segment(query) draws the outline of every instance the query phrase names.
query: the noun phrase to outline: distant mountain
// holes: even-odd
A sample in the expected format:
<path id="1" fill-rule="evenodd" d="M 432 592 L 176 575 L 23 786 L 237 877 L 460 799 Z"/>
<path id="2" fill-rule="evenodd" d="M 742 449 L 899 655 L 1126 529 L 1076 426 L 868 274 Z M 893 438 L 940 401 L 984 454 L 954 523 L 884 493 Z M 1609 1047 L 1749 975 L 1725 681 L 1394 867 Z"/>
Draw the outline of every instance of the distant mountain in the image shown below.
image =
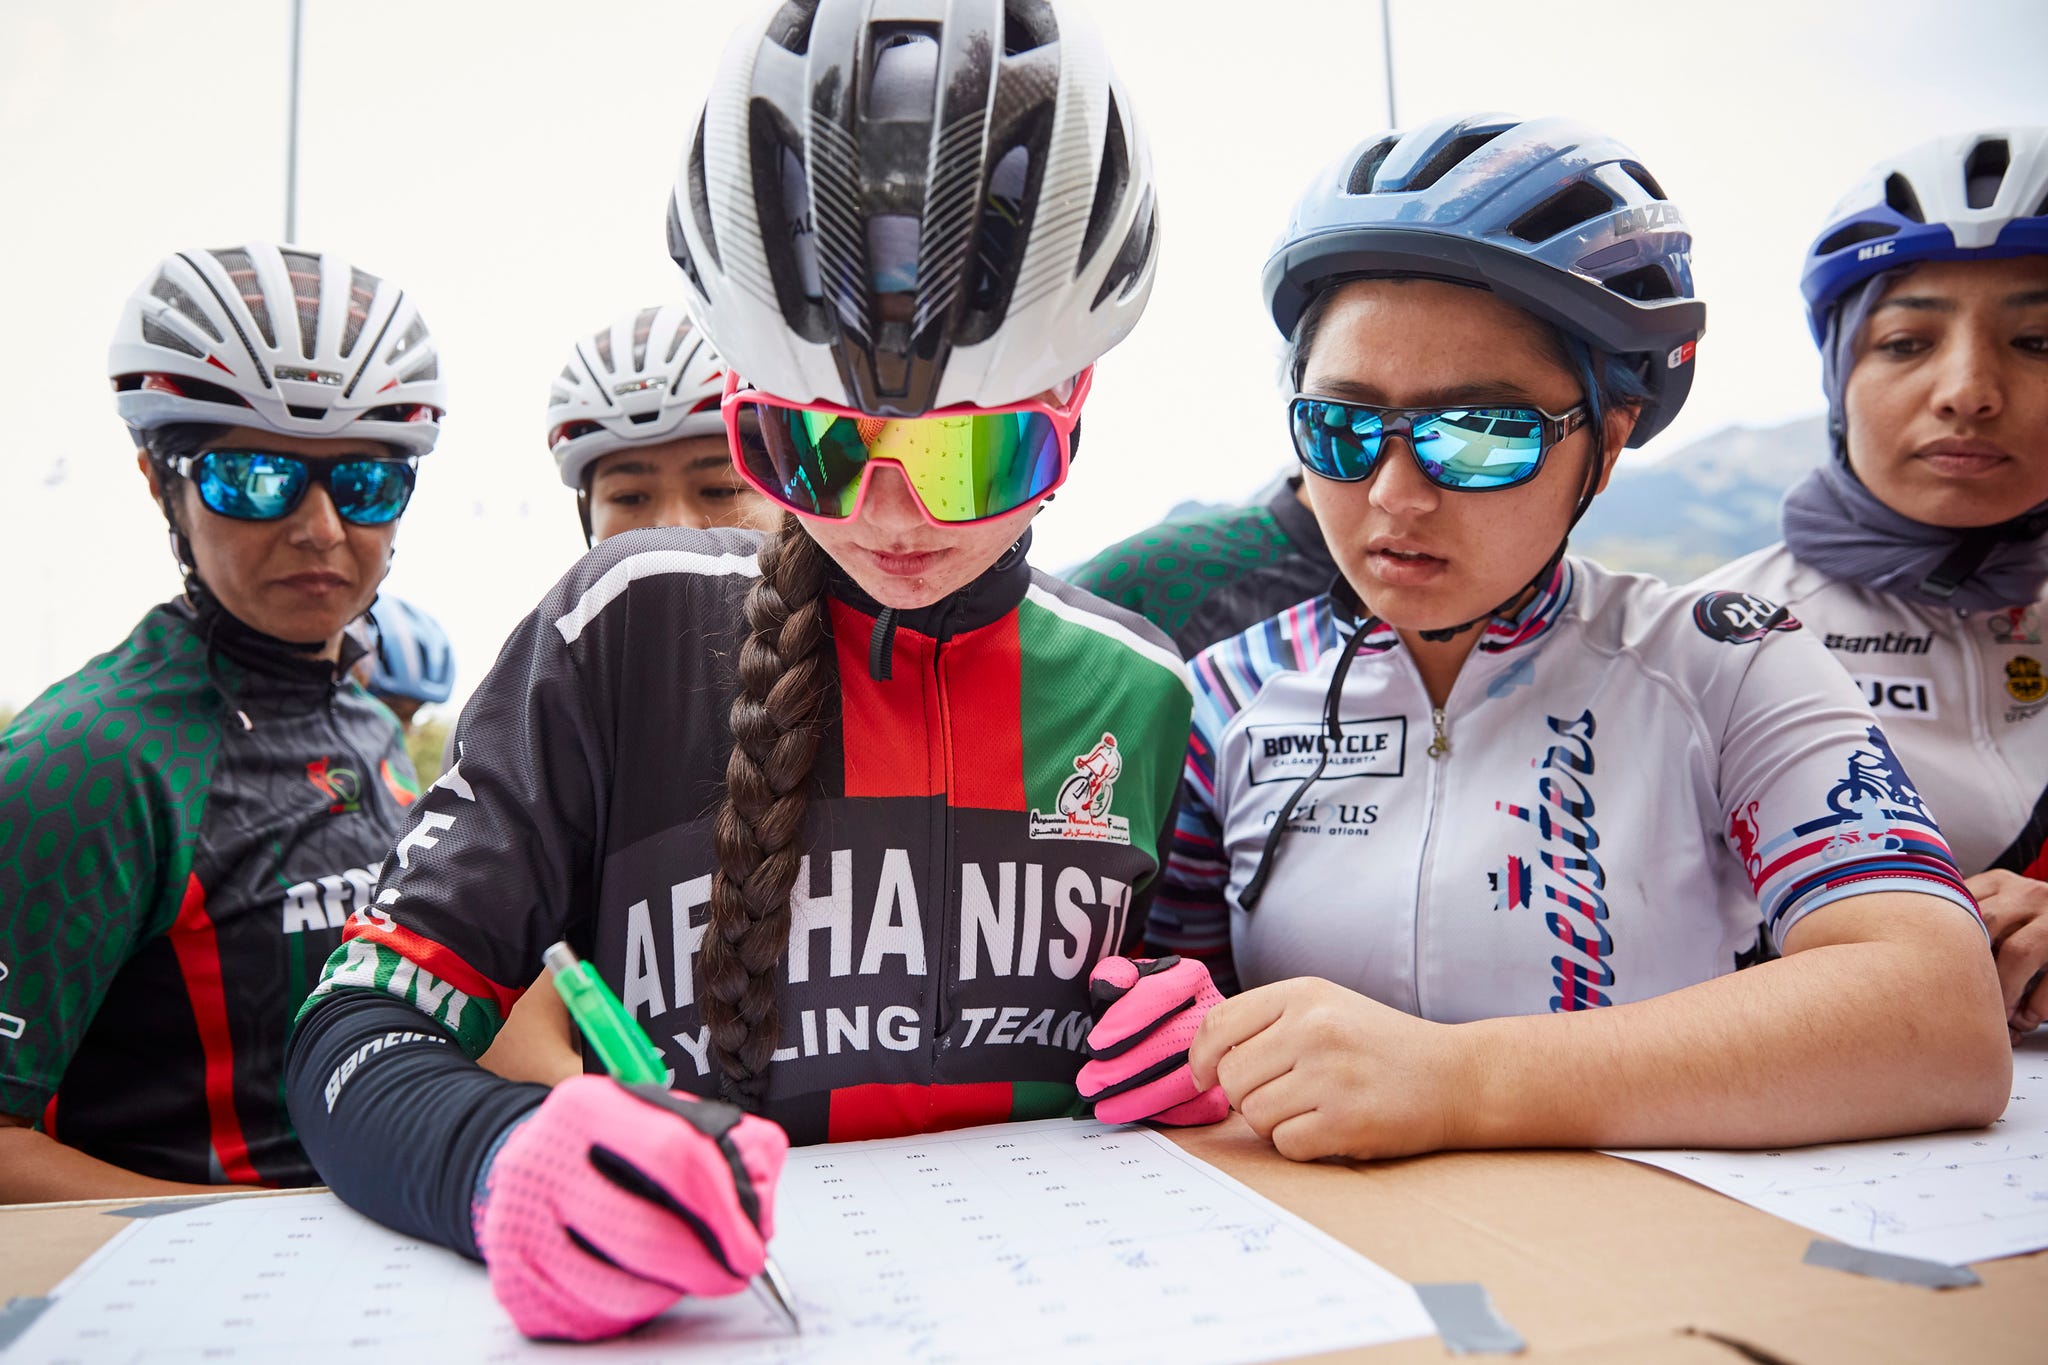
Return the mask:
<path id="1" fill-rule="evenodd" d="M 1574 552 L 1617 569 L 1654 573 L 1672 582 L 1684 582 L 1723 563 L 1779 540 L 1779 504 L 1786 491 L 1827 456 L 1825 417 L 1813 416 L 1766 428 L 1732 427 L 1715 432 L 1649 465 L 1636 465 L 1625 455 L 1606 491 L 1597 499 L 1571 539 Z"/>

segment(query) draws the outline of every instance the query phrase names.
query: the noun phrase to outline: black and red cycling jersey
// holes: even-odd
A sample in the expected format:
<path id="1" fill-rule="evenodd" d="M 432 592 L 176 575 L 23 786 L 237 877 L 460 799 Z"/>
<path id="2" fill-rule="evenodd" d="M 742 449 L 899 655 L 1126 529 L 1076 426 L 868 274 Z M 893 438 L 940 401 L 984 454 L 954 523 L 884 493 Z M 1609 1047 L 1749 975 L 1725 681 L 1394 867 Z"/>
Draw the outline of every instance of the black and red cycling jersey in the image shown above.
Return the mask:
<path id="1" fill-rule="evenodd" d="M 1028 568 L 1020 545 L 980 579 L 929 609 L 894 614 L 874 659 L 880 607 L 835 575 L 829 612 L 838 692 L 814 767 L 789 939 L 776 984 L 781 1045 L 769 1070 L 763 1110 L 800 1142 L 866 1138 L 1075 1111 L 1092 963 L 1137 942 L 1167 839 L 1189 724 L 1190 691 L 1170 643 L 1141 619 Z M 728 719 L 758 536 L 746 532 L 663 530 L 617 536 L 592 551 L 516 631 L 463 716 L 458 761 L 420 801 L 385 867 L 376 906 L 355 918 L 304 1013 L 293 1062 L 292 1107 L 310 1134 L 349 1130 L 347 1143 L 324 1139 L 343 1164 L 420 1123 L 409 1088 L 363 1079 L 394 1064 L 452 1076 L 487 1047 L 552 942 L 565 939 L 596 967 L 665 1054 L 678 1088 L 715 1096 L 720 1080 L 696 996 L 714 860 L 711 836 L 732 743 Z M 457 1089 L 514 1109 L 508 1086 L 467 1079 Z M 425 1031 L 460 1048 L 385 1043 L 386 1036 Z M 1104 744 L 1119 766 L 1105 784 Z"/>

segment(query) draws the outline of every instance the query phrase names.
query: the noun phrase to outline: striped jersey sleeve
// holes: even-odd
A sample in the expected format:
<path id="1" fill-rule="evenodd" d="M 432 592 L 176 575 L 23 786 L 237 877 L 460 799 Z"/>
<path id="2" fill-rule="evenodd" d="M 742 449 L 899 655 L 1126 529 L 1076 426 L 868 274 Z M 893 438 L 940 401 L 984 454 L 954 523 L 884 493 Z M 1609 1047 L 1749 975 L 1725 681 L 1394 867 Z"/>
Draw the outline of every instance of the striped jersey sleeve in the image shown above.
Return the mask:
<path id="1" fill-rule="evenodd" d="M 1229 855 L 1223 846 L 1218 757 L 1226 730 L 1271 679 L 1285 672 L 1311 672 L 1340 639 L 1340 631 L 1327 595 L 1305 601 L 1197 655 L 1189 666 L 1194 688 L 1193 725 L 1183 769 L 1178 814 L 1167 865 L 1148 923 L 1146 938 L 1150 952 L 1179 954 L 1204 961 L 1226 995 L 1238 989 L 1230 941 Z"/>
<path id="2" fill-rule="evenodd" d="M 1875 892 L 1908 891 L 1948 900 L 1974 916 L 1978 913 L 1944 838 L 1911 777 L 1858 694 L 1857 687 L 1813 639 L 1793 629 L 1747 647 L 1753 651 L 1720 740 L 1720 784 L 1726 842 L 1740 860 L 1757 898 L 1765 928 L 1781 953 L 1787 933 L 1804 915 L 1835 901 Z"/>

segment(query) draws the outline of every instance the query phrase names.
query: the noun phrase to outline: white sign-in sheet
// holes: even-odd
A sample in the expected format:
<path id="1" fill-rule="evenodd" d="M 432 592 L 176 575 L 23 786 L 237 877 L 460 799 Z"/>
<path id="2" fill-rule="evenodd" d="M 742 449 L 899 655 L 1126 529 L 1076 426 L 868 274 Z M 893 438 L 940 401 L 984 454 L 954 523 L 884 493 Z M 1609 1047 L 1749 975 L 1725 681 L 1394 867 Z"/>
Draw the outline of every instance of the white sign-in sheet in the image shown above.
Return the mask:
<path id="1" fill-rule="evenodd" d="M 1157 1134 L 1085 1121 L 1056 1120 L 793 1150 L 778 1190 L 774 1252 L 803 1322 L 798 1336 L 756 1295 L 686 1301 L 635 1334 L 574 1355 L 611 1361 L 828 1362 L 1175 1361 L 1176 1365 L 1269 1360 L 1429 1335 L 1434 1329 L 1410 1286 Z M 0 1362 L 71 1362 L 525 1360 L 565 1361 L 564 1348 L 524 1342 L 494 1301 L 483 1267 L 378 1226 L 323 1195 L 227 1201 L 136 1220 L 59 1287 L 51 1304 Z"/>
<path id="2" fill-rule="evenodd" d="M 1616 1150 L 1609 1154 L 1659 1167 L 1826 1236 L 1862 1248 L 1956 1265 L 2031 1252 L 2048 1246 L 2048 1031 L 2039 1031 L 2015 1048 L 2013 1093 L 2003 1117 L 1987 1129 L 1756 1152 L 1700 1150 Z"/>

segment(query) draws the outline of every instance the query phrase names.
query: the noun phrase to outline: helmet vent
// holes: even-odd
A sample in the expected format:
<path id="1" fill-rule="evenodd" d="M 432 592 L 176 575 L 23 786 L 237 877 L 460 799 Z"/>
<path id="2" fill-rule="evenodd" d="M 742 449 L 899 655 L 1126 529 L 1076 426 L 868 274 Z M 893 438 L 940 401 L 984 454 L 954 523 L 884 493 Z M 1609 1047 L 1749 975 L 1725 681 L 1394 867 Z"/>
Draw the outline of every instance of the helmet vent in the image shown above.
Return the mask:
<path id="1" fill-rule="evenodd" d="M 302 355 L 312 359 L 316 351 L 321 291 L 321 263 L 318 255 L 284 250 L 281 254 L 291 283 L 297 316 Z"/>
<path id="2" fill-rule="evenodd" d="M 1419 191 L 1431 187 L 1447 173 L 1461 164 L 1470 156 L 1499 136 L 1504 129 L 1465 134 L 1450 142 L 1426 163 L 1405 183 L 1395 188 L 1405 192 Z"/>
<path id="3" fill-rule="evenodd" d="M 1020 226 L 1030 220 L 1043 173 L 1044 151 L 1049 142 L 1051 113 L 1049 104 L 1023 116 L 987 154 L 990 167 L 975 230 L 969 289 L 953 324 L 951 340 L 957 345 L 975 345 L 993 336 L 1007 314 L 1022 263 L 1024 235 Z M 1084 265 L 1093 258 L 1085 246 L 1078 257 Z M 1112 109 L 1110 116 L 1113 128 L 1121 117 Z M 1098 231 L 1106 236 L 1107 222 Z M 1102 194 L 1098 181 L 1097 203 Z"/>
<path id="4" fill-rule="evenodd" d="M 301 420 L 312 421 L 319 421 L 327 417 L 328 413 L 325 408 L 309 405 L 287 404 L 287 412 L 293 417 Z"/>
<path id="5" fill-rule="evenodd" d="M 788 0 L 769 22 L 765 36 L 794 55 L 802 56 L 807 54 L 809 41 L 820 0 Z"/>
<path id="6" fill-rule="evenodd" d="M 632 365 L 635 371 L 644 370 L 652 325 L 658 311 L 655 307 L 642 310 L 635 319 L 632 342 L 633 346 Z"/>
<path id="7" fill-rule="evenodd" d="M 565 365 L 559 376 L 560 381 L 573 387 L 580 382 L 580 377 L 576 373 L 572 365 Z"/>
<path id="8" fill-rule="evenodd" d="M 212 322 L 186 292 L 166 275 L 160 274 L 151 289 L 151 295 L 167 304 L 206 334 L 213 342 L 220 343 L 223 338 Z"/>
<path id="9" fill-rule="evenodd" d="M 1058 40 L 1057 20 L 1050 5 L 1043 0 L 1011 0 L 1005 7 L 1004 24 L 1004 55 L 1012 57 L 1052 44 Z"/>
<path id="10" fill-rule="evenodd" d="M 657 420 L 662 414 L 657 411 L 650 411 L 630 414 L 627 419 L 634 424 L 645 424 Z"/>
<path id="11" fill-rule="evenodd" d="M 667 222 L 668 242 L 671 258 L 683 272 L 693 288 L 700 293 L 704 290 L 702 281 L 683 232 L 675 200 L 671 195 Z"/>
<path id="12" fill-rule="evenodd" d="M 1346 184 L 1345 193 L 1351 195 L 1366 194 L 1372 192 L 1378 171 L 1388 158 L 1398 139 L 1388 138 L 1372 146 L 1353 166 Z"/>
<path id="13" fill-rule="evenodd" d="M 341 344 L 341 353 L 345 358 L 352 354 L 365 324 L 379 283 L 379 279 L 359 269 L 352 268 L 347 314 Z"/>
<path id="14" fill-rule="evenodd" d="M 239 249 L 225 249 L 211 253 L 227 273 L 235 290 L 252 316 L 266 345 L 275 348 L 277 343 L 264 293 L 251 259 L 246 251 Z"/>
<path id="15" fill-rule="evenodd" d="M 1151 256 L 1151 249 L 1156 227 L 1156 203 L 1149 194 L 1140 208 L 1139 214 L 1091 304 L 1091 310 L 1100 306 L 1114 293 L 1126 297 Z"/>
<path id="16" fill-rule="evenodd" d="M 690 207 L 695 224 L 710 254 L 714 265 L 721 264 L 713 227 L 712 214 L 709 206 L 705 156 L 705 120 L 701 116 L 691 146 L 687 180 L 689 187 Z M 697 276 L 693 265 L 685 265 L 686 271 L 696 283 Z"/>
<path id="17" fill-rule="evenodd" d="M 666 366 L 674 362 L 686 341 L 690 339 L 693 328 L 687 322 L 676 329 L 669 348 L 661 363 Z"/>
<path id="18" fill-rule="evenodd" d="M 394 366 L 415 347 L 426 339 L 427 331 L 424 319 L 416 314 L 405 331 L 384 357 L 384 363 L 388 366 Z"/>
<path id="19" fill-rule="evenodd" d="M 1916 193 L 1904 175 L 1894 172 L 1885 181 L 1885 201 L 1895 212 L 1916 223 L 1925 223 L 1925 217 Z"/>
<path id="20" fill-rule="evenodd" d="M 1648 194 L 1655 200 L 1664 201 L 1668 197 L 1657 180 L 1641 165 L 1630 162 L 1622 162 L 1619 168 L 1639 185 Z"/>
<path id="21" fill-rule="evenodd" d="M 1662 265 L 1651 264 L 1640 267 L 1605 281 L 1605 286 L 1611 291 L 1634 300 L 1644 302 L 1681 297 Z"/>
<path id="22" fill-rule="evenodd" d="M 1989 208 L 1995 203 L 2010 162 L 2009 144 L 2003 137 L 1978 141 L 1965 162 L 1964 173 L 1967 206 L 1972 209 Z"/>
<path id="23" fill-rule="evenodd" d="M 1093 260 L 1107 233 L 1110 221 L 1121 202 L 1130 177 L 1129 152 L 1125 136 L 1122 115 L 1113 90 L 1109 98 L 1107 127 L 1094 198 L 1076 266 L 1076 276 Z"/>
<path id="24" fill-rule="evenodd" d="M 1587 222 L 1612 212 L 1617 205 L 1607 191 L 1589 180 L 1580 180 L 1549 198 L 1511 224 L 1508 231 L 1514 236 L 1529 243 L 1540 243 Z"/>
<path id="25" fill-rule="evenodd" d="M 1816 246 L 1813 253 L 1815 257 L 1822 257 L 1857 243 L 1877 238 L 1891 236 L 1895 230 L 1892 226 L 1873 222 L 1863 222 L 1850 224 L 1829 235 Z"/>
<path id="26" fill-rule="evenodd" d="M 415 367 L 399 376 L 401 383 L 414 383 L 438 378 L 438 360 L 434 354 L 429 353 Z"/>
<path id="27" fill-rule="evenodd" d="M 141 333 L 145 342 L 171 349 L 190 356 L 203 358 L 204 354 L 200 349 L 160 324 L 153 318 L 144 317 L 141 324 Z"/>
<path id="28" fill-rule="evenodd" d="M 616 368 L 613 358 L 610 328 L 605 328 L 593 335 L 594 348 L 603 368 L 609 371 Z"/>

